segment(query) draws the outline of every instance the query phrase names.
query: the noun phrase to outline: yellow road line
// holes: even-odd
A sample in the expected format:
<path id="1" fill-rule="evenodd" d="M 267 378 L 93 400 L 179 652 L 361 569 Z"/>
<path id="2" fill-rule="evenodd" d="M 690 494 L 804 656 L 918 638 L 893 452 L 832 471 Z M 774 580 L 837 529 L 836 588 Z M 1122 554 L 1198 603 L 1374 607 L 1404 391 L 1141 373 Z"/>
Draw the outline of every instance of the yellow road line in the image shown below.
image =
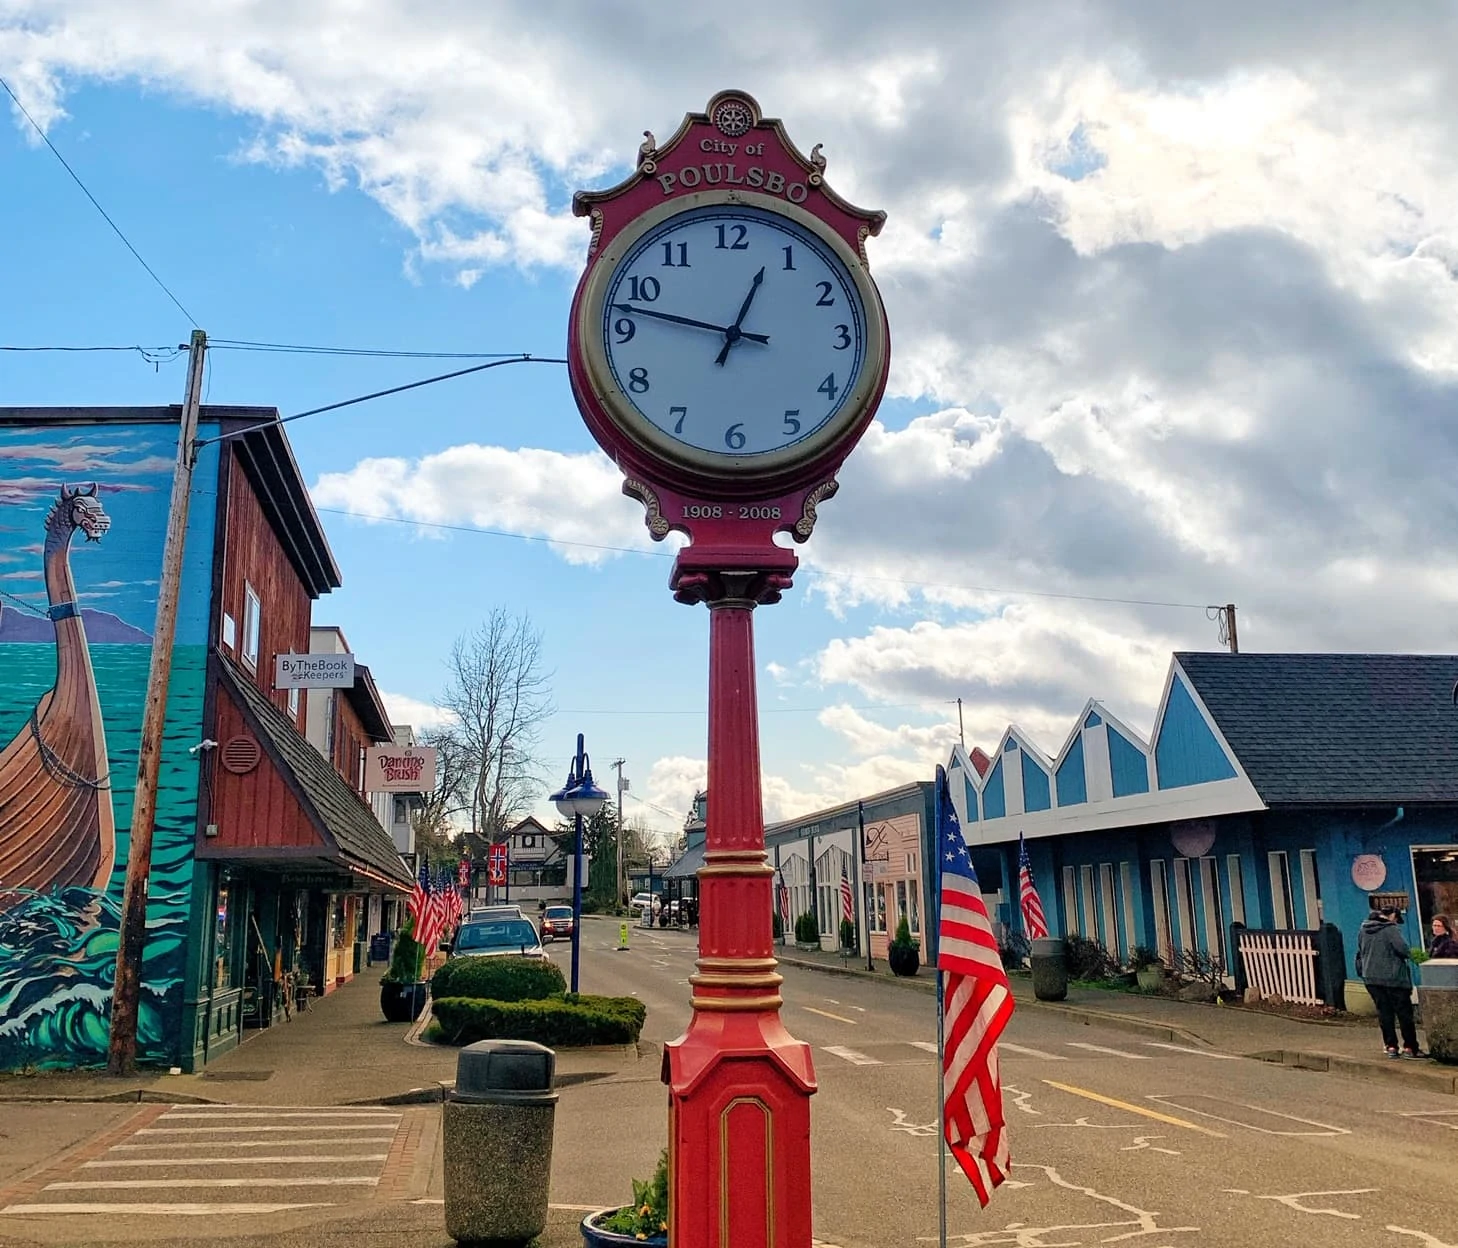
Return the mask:
<path id="1" fill-rule="evenodd" d="M 1188 1121 L 1168 1115 L 1084 1089 L 1050 1080 L 1044 1079 L 1044 1083 L 1059 1090 L 1100 1103 L 1171 1125 L 1177 1126 L 1209 1136 L 1217 1138 L 1227 1138 L 1224 1134 Z"/>
<path id="2" fill-rule="evenodd" d="M 824 1017 L 852 1025 L 856 1025 L 856 1020 L 851 1019 L 812 1007 L 801 1007 L 808 1011 Z"/>

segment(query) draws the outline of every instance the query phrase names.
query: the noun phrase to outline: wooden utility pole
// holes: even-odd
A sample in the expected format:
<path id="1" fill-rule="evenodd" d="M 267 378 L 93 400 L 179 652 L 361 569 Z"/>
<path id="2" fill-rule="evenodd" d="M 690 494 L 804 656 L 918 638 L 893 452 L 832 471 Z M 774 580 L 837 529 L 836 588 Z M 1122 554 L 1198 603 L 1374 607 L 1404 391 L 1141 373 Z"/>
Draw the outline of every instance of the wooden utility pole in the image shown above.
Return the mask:
<path id="1" fill-rule="evenodd" d="M 623 905 L 626 899 L 624 895 L 627 876 L 623 854 L 623 793 L 627 787 L 627 783 L 622 774 L 626 759 L 618 758 L 610 765 L 617 770 L 617 859 L 615 877 L 616 905 Z"/>
<path id="2" fill-rule="evenodd" d="M 959 740 L 965 750 L 965 736 L 963 724 L 963 705 L 962 700 L 959 696 L 956 700 L 958 710 L 959 732 Z"/>
<path id="3" fill-rule="evenodd" d="M 1224 607 L 1229 652 L 1234 653 L 1239 653 L 1236 617 L 1236 604 L 1230 603 Z"/>
<path id="4" fill-rule="evenodd" d="M 135 1071 L 141 975 L 145 944 L 147 897 L 151 862 L 159 770 L 189 510 L 206 347 L 206 333 L 195 329 L 191 336 L 188 376 L 180 423 L 177 456 L 164 549 L 131 820 L 128 859 L 114 980 L 108 1052 L 108 1072 L 113 1075 L 129 1075 Z"/>

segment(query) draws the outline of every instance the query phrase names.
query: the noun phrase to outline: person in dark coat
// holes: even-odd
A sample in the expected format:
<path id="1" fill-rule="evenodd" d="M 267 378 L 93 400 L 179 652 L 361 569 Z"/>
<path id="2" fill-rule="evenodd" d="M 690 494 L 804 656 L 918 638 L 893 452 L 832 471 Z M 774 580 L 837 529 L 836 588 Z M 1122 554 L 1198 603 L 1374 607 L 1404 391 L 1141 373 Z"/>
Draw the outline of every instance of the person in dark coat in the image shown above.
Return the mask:
<path id="1" fill-rule="evenodd" d="M 1372 912 L 1359 930 L 1356 968 L 1376 1006 L 1387 1057 L 1421 1057 L 1415 1030 L 1412 996 L 1410 949 L 1398 925 L 1400 914 L 1394 907 Z M 1398 1047 L 1397 1026 L 1401 1027 L 1402 1051 Z"/>
<path id="2" fill-rule="evenodd" d="M 1431 922 L 1431 928 L 1433 937 L 1429 952 L 1432 958 L 1458 958 L 1458 937 L 1455 933 L 1453 922 L 1447 915 L 1440 914 L 1434 916 Z"/>

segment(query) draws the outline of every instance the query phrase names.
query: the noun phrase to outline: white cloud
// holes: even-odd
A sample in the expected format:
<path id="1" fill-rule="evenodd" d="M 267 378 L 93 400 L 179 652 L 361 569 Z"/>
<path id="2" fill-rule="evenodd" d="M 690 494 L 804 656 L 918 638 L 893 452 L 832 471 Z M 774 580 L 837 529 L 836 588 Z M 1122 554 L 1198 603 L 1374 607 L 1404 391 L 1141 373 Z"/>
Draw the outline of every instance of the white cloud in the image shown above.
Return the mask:
<path id="1" fill-rule="evenodd" d="M 363 192 L 414 236 L 408 271 L 437 271 L 471 291 L 501 266 L 578 268 L 587 227 L 568 213 L 572 189 L 610 185 L 626 170 L 645 126 L 662 138 L 724 82 L 746 83 L 803 147 L 824 141 L 831 183 L 848 198 L 891 214 L 870 252 L 894 331 L 891 393 L 939 407 L 915 420 L 872 424 L 805 548 L 797 595 L 842 620 L 841 637 L 776 654 L 764 669 L 781 691 L 825 693 L 819 730 L 848 762 L 767 776 L 766 816 L 779 818 L 926 774 L 951 700 L 961 696 L 969 743 L 988 742 L 1012 719 L 1053 750 L 1090 694 L 1146 728 L 1170 649 L 1215 644 L 1205 604 L 1237 602 L 1246 646 L 1262 649 L 1451 649 L 1458 557 L 1458 218 L 1458 48 L 1441 6 L 1338 4 L 1129 5 L 1123 0 L 1035 0 L 1015 6 L 841 4 L 831 22 L 822 6 L 788 0 L 676 15 L 646 0 L 611 5 L 324 0 L 290 8 L 239 0 L 226 20 L 177 0 L 0 0 L 0 67 L 45 126 L 61 123 L 70 92 L 85 81 L 132 82 L 247 117 L 255 129 L 240 158 L 314 170 L 338 193 Z M 565 561 L 593 564 L 613 556 L 591 545 L 651 549 L 640 515 L 605 456 L 469 445 L 414 459 L 370 459 L 315 484 L 319 505 L 418 521 L 505 529 L 552 541 Z M 645 791 L 659 806 L 682 810 L 704 780 L 702 760 L 661 758 Z M 849 710 L 847 694 L 926 709 L 899 726 Z M 577 505 L 561 509 L 556 483 L 570 474 Z M 767 48 L 756 33 L 772 15 L 779 37 Z"/>
<path id="2" fill-rule="evenodd" d="M 571 454 L 535 449 L 512 450 L 469 443 L 418 459 L 390 458 L 365 459 L 348 472 L 323 474 L 310 491 L 316 505 L 376 517 L 391 517 L 436 524 L 496 529 L 547 539 L 568 563 L 597 564 L 614 556 L 609 547 L 649 550 L 653 545 L 643 525 L 641 505 L 622 496 L 620 472 L 601 453 Z M 562 507 L 562 482 L 572 481 L 573 506 Z"/>
<path id="3" fill-rule="evenodd" d="M 408 695 L 381 690 L 381 695 L 393 725 L 411 726 L 419 733 L 425 730 L 441 727 L 453 722 L 454 717 L 450 712 L 428 701 L 415 698 Z"/>

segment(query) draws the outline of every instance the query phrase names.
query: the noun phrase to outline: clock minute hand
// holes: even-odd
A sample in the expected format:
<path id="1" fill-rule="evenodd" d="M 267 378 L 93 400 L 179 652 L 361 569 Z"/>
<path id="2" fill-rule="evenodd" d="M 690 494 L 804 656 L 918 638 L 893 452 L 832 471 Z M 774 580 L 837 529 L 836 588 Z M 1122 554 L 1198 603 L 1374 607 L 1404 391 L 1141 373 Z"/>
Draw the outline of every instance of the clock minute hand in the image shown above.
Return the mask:
<path id="1" fill-rule="evenodd" d="M 669 322 L 708 330 L 718 333 L 727 333 L 728 327 L 699 320 L 662 312 L 626 303 L 613 303 L 612 308 L 633 315 L 644 316 Z M 768 335 L 746 333 L 741 332 L 740 337 L 762 343 L 769 343 Z"/>
<path id="2" fill-rule="evenodd" d="M 750 288 L 740 308 L 734 323 L 723 331 L 725 335 L 725 341 L 716 359 L 716 364 L 723 366 L 733 345 L 741 338 L 753 338 L 754 336 L 743 332 L 740 328 L 765 277 L 765 268 L 763 265 L 752 280 Z"/>

